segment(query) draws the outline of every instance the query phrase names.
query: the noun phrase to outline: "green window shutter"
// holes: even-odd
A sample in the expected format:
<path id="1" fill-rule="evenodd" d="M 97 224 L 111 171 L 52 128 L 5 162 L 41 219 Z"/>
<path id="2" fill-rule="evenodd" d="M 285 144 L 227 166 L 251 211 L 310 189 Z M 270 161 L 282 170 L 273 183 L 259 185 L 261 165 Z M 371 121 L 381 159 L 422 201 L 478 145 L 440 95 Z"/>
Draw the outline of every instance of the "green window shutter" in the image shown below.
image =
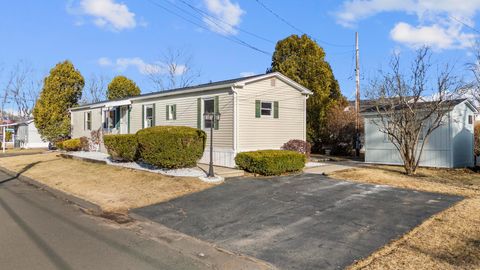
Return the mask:
<path id="1" fill-rule="evenodd" d="M 201 111 L 201 102 L 202 102 L 201 98 L 198 98 L 197 101 L 197 128 L 200 129 L 201 129 L 202 118 Z"/>
<path id="2" fill-rule="evenodd" d="M 214 99 L 214 114 L 220 113 L 219 112 L 219 96 L 215 96 Z M 214 129 L 217 130 L 219 129 L 219 121 L 215 119 L 217 118 L 215 116 L 214 125 Z"/>
<path id="3" fill-rule="evenodd" d="M 86 130 L 86 113 L 85 112 L 83 113 L 84 117 L 83 121 L 84 123 L 84 130 Z"/>
<path id="4" fill-rule="evenodd" d="M 261 101 L 259 100 L 255 100 L 255 116 L 256 118 L 260 118 L 261 114 L 261 108 L 260 110 L 261 105 Z"/>
<path id="5" fill-rule="evenodd" d="M 120 125 L 120 107 L 116 107 L 115 112 L 115 125 L 116 129 L 119 129 Z"/>
<path id="6" fill-rule="evenodd" d="M 128 124 L 127 129 L 127 133 L 130 134 L 130 120 L 131 106 L 129 106 L 127 113 L 127 124 L 128 122 L 127 126 Z"/>
<path id="7" fill-rule="evenodd" d="M 142 123 L 142 129 L 146 128 L 145 127 L 145 105 L 142 105 L 142 121 L 141 119 Z"/>
<path id="8" fill-rule="evenodd" d="M 152 119 L 152 126 L 156 126 L 156 104 L 154 104 L 156 103 L 152 104 L 152 114 L 153 112 Z"/>
<path id="9" fill-rule="evenodd" d="M 166 115 L 165 119 L 168 120 L 169 120 L 169 105 L 166 105 Z"/>
<path id="10" fill-rule="evenodd" d="M 173 120 L 176 120 L 176 104 L 174 104 L 173 107 Z"/>
<path id="11" fill-rule="evenodd" d="M 274 115 L 274 118 L 279 118 L 279 103 L 278 101 L 274 101 L 274 113 L 273 111 Z"/>

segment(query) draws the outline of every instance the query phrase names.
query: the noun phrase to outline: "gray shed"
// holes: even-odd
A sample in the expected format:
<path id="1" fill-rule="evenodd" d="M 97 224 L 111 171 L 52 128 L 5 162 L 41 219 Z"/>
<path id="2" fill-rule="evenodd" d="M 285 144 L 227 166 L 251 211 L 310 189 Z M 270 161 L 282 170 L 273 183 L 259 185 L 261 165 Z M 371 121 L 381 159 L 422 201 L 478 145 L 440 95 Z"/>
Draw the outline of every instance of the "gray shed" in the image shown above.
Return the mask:
<path id="1" fill-rule="evenodd" d="M 25 149 L 34 148 L 48 148 L 49 143 L 42 140 L 34 123 L 33 118 L 25 121 L 17 123 L 15 127 L 15 132 L 14 147 L 19 148 L 27 148 Z"/>
<path id="2" fill-rule="evenodd" d="M 477 111 L 473 104 L 466 99 L 458 99 L 453 101 L 455 104 L 447 115 L 444 124 L 432 132 L 426 142 L 420 161 L 420 166 L 431 167 L 453 168 L 470 167 L 474 167 L 474 129 L 475 115 Z M 365 132 L 365 162 L 370 163 L 396 165 L 402 165 L 403 163 L 397 150 L 393 144 L 389 141 L 387 135 L 381 132 L 378 127 L 373 121 L 378 118 L 377 113 L 366 110 L 361 114 L 364 118 Z"/>

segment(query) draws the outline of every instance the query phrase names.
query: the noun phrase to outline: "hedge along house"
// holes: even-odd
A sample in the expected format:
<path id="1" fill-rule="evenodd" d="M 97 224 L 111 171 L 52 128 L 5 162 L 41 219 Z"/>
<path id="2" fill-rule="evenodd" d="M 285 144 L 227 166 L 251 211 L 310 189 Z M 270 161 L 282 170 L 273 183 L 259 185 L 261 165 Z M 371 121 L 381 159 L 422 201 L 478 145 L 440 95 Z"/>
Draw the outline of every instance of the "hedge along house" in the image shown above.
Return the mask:
<path id="1" fill-rule="evenodd" d="M 434 130 L 427 139 L 425 143 L 424 148 L 419 165 L 427 167 L 436 167 L 451 168 L 470 167 L 474 167 L 474 116 L 477 112 L 476 108 L 466 99 L 457 99 L 451 101 L 452 105 L 448 106 L 451 110 L 446 114 L 441 126 Z M 362 115 L 364 117 L 365 139 L 365 162 L 370 163 L 396 165 L 401 165 L 403 164 L 398 151 L 388 138 L 386 134 L 381 132 L 375 121 L 380 122 L 380 118 L 374 106 L 363 110 Z"/>
<path id="2" fill-rule="evenodd" d="M 209 129 L 212 124 L 214 128 L 214 164 L 220 166 L 235 167 L 234 159 L 237 153 L 247 151 L 267 149 L 280 149 L 283 144 L 292 139 L 306 140 L 306 100 L 312 92 L 282 74 L 276 73 L 265 74 L 216 82 L 183 88 L 151 93 L 133 97 L 84 105 L 71 109 L 72 133 L 73 138 L 85 136 L 89 137 L 92 131 L 102 129 L 105 134 L 132 134 L 143 128 L 161 125 L 190 126 L 205 130 L 210 137 Z M 222 115 L 220 121 L 212 123 L 204 120 L 204 112 L 218 112 Z M 209 163 L 209 137 L 204 154 L 200 162 Z M 106 150 L 101 146 L 102 151 Z"/>

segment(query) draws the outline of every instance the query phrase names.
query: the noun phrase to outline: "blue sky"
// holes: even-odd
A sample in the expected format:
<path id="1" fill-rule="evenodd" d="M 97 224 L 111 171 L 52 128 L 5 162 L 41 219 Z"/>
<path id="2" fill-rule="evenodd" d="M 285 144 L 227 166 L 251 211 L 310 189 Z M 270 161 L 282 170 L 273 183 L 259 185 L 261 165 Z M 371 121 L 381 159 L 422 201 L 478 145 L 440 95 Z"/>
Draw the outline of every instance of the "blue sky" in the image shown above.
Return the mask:
<path id="1" fill-rule="evenodd" d="M 196 8 L 219 19 L 216 26 L 179 0 L 86 0 L 66 1 L 56 0 L 44 1 L 25 0 L 4 2 L 0 11 L 0 35 L 2 39 L 0 62 L 5 71 L 21 59 L 30 63 L 41 77 L 56 63 L 65 59 L 71 60 L 87 79 L 93 74 L 109 77 L 122 74 L 134 79 L 145 93 L 154 89 L 145 73 L 145 69 L 163 71 L 161 56 L 169 48 L 182 48 L 193 55 L 195 66 L 202 71 L 197 83 L 226 79 L 248 74 L 263 73 L 269 66 L 276 41 L 294 33 L 308 33 L 326 50 L 328 60 L 345 96 L 352 98 L 354 89 L 354 66 L 353 57 L 354 34 L 357 30 L 360 35 L 360 54 L 363 86 L 374 76 L 380 67 L 385 67 L 392 52 L 396 51 L 408 55 L 417 47 L 426 44 L 432 47 L 436 58 L 457 64 L 459 72 L 463 72 L 465 62 L 473 61 L 470 49 L 478 34 L 470 27 L 475 27 L 478 20 L 477 14 L 480 9 L 480 1 L 475 1 L 433 0 L 347 0 L 343 1 L 323 0 L 282 1 L 274 0 L 183 0 Z M 196 26 L 162 9 L 159 5 L 165 7 L 193 20 Z M 261 53 L 226 39 L 239 40 L 268 53 Z M 265 9 L 261 4 L 269 8 L 294 27 L 292 27 Z M 243 32 L 237 28 L 248 31 L 264 38 L 260 39 Z M 194 13 L 198 18 L 190 17 L 178 8 Z M 4 75 L 0 80 L 0 84 L 4 84 Z"/>

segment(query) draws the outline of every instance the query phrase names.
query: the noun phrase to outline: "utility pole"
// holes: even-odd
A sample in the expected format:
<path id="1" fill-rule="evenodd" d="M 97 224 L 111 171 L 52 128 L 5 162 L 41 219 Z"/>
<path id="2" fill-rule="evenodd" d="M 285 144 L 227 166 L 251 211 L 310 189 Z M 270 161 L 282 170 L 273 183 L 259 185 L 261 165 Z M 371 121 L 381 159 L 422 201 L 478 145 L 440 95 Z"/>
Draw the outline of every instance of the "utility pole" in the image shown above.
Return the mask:
<path id="1" fill-rule="evenodd" d="M 358 33 L 357 31 L 355 34 L 355 45 L 356 65 L 355 70 L 356 92 L 355 109 L 356 119 L 356 123 L 355 144 L 355 151 L 356 157 L 360 156 L 361 139 L 360 141 L 360 76 L 359 55 Z"/>

